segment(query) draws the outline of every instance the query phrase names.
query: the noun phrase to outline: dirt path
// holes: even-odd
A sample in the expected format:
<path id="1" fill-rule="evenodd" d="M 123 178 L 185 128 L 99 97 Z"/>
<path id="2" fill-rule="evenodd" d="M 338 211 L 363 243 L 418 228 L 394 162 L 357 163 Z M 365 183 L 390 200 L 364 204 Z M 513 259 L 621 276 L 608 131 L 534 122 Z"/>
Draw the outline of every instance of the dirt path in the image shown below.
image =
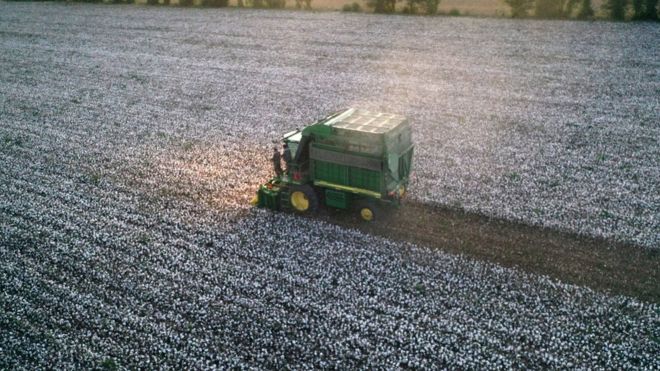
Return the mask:
<path id="1" fill-rule="evenodd" d="M 596 239 L 543 228 L 524 225 L 442 207 L 410 202 L 385 221 L 371 224 L 364 224 L 351 215 L 341 213 L 325 216 L 330 222 L 350 227 L 356 227 L 364 232 L 396 240 L 403 240 L 453 253 L 459 253 L 479 260 L 492 262 L 507 267 L 515 267 L 531 273 L 547 275 L 566 283 L 586 286 L 599 291 L 630 296 L 660 304 L 660 250 L 652 250 L 601 239 Z"/>

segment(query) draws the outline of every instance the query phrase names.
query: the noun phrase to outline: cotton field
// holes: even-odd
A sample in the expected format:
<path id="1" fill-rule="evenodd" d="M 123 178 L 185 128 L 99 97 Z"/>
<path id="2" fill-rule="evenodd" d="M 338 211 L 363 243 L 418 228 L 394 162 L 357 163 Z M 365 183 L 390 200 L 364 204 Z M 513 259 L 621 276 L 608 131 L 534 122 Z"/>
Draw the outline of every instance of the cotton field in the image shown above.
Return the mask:
<path id="1" fill-rule="evenodd" d="M 500 218 L 653 248 L 660 246 L 659 48 L 660 28 L 655 24 L 631 24 L 534 21 L 249 10 L 0 2 L 0 330 L 0 368 L 299 368 L 606 368 L 660 369 L 658 304 L 607 294 L 421 246 L 384 239 L 309 218 L 252 209 L 247 203 L 260 183 L 273 174 L 267 157 L 279 135 L 347 105 L 408 115 L 414 127 L 416 153 L 410 197 L 422 203 L 445 205 Z"/>

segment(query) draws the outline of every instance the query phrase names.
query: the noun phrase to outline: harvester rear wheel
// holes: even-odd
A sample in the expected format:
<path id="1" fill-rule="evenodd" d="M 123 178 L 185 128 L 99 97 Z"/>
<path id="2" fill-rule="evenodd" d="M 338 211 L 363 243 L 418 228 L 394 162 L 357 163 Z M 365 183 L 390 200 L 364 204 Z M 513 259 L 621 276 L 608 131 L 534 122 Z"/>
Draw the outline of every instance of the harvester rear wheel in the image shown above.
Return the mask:
<path id="1" fill-rule="evenodd" d="M 364 221 L 371 222 L 377 219 L 379 215 L 379 210 L 377 206 L 373 202 L 365 201 L 360 201 L 356 203 L 356 207 L 360 217 Z"/>
<path id="2" fill-rule="evenodd" d="M 318 207 L 318 198 L 312 187 L 308 185 L 304 185 L 300 186 L 295 186 L 291 187 L 290 196 L 290 203 L 294 210 L 299 213 L 305 213 L 311 211 L 316 211 Z"/>

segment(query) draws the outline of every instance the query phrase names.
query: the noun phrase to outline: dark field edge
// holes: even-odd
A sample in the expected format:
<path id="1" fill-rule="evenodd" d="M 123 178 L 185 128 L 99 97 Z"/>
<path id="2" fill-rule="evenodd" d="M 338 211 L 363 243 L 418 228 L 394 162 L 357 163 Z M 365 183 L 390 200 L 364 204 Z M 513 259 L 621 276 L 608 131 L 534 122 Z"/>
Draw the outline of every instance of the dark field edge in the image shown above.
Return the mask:
<path id="1" fill-rule="evenodd" d="M 353 213 L 332 211 L 324 212 L 318 217 L 328 222 L 344 227 L 355 228 L 365 233 L 397 241 L 409 242 L 454 254 L 460 254 L 481 261 L 491 262 L 506 267 L 519 269 L 526 272 L 548 276 L 564 283 L 583 286 L 612 295 L 624 295 L 655 303 L 660 303 L 660 249 L 650 249 L 607 239 L 589 237 L 549 228 L 528 225 L 469 212 L 444 206 L 408 201 L 397 210 L 371 223 L 362 222 Z"/>

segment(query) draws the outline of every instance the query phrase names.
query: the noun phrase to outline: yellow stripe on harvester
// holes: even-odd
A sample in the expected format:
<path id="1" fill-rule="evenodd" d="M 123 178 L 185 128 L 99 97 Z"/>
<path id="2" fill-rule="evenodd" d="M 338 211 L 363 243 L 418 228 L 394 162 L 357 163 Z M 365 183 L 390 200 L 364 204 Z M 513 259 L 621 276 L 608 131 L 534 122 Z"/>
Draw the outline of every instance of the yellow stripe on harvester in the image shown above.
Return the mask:
<path id="1" fill-rule="evenodd" d="M 345 191 L 353 193 L 365 195 L 376 198 L 381 199 L 381 194 L 376 192 L 364 189 L 358 188 L 342 185 L 331 183 L 323 181 L 314 181 L 314 185 L 322 187 L 332 188 L 333 189 Z"/>

